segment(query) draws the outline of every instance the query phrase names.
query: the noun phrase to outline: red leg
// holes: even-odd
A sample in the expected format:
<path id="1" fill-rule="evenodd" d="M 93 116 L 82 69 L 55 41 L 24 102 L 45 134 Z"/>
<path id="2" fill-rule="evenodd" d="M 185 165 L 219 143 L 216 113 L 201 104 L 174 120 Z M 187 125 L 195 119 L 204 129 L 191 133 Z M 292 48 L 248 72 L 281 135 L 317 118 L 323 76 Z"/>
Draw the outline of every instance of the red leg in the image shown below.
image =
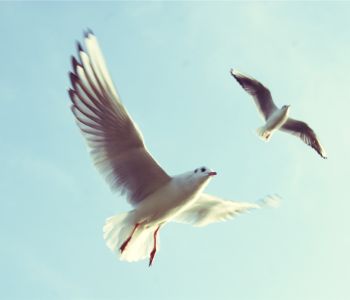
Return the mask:
<path id="1" fill-rule="evenodd" d="M 156 249 L 157 241 L 156 243 L 157 233 L 160 228 L 160 224 L 155 231 L 153 235 L 154 239 L 154 245 L 153 249 L 150 254 L 149 267 L 152 265 L 153 260 L 156 253 Z"/>
<path id="2" fill-rule="evenodd" d="M 123 252 L 127 246 L 131 239 L 134 233 L 140 224 L 138 223 L 136 223 L 130 235 L 124 242 L 121 246 L 120 248 L 120 252 L 123 253 Z"/>

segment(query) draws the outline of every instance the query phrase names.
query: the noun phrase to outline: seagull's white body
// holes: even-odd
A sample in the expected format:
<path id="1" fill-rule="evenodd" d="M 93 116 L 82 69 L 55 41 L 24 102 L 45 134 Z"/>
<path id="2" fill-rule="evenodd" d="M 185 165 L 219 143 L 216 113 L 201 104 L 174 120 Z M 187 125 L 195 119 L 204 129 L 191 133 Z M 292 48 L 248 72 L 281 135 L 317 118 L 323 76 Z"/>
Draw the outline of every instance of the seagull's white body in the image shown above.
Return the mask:
<path id="1" fill-rule="evenodd" d="M 160 227 L 171 221 L 191 224 L 195 226 L 204 226 L 211 223 L 226 220 L 241 212 L 260 207 L 258 204 L 241 202 L 228 201 L 202 192 L 216 172 L 204 167 L 176 176 L 170 176 L 164 171 L 147 150 L 141 132 L 124 107 L 116 90 L 108 71 L 96 38 L 92 32 L 87 32 L 85 36 L 86 51 L 78 42 L 78 59 L 72 57 L 73 70 L 70 74 L 72 88 L 68 91 L 72 102 L 72 110 L 78 125 L 90 148 L 92 157 L 96 166 L 112 188 L 126 195 L 128 201 L 133 205 L 134 209 L 129 212 L 118 214 L 107 219 L 103 231 L 107 246 L 119 255 L 121 260 L 136 261 L 149 257 L 149 265 L 151 265 L 156 251 L 159 250 L 158 237 Z M 268 197 L 269 201 L 276 198 Z"/>
<path id="2" fill-rule="evenodd" d="M 263 140 L 268 141 L 274 132 L 280 129 L 282 131 L 289 133 L 298 137 L 305 143 L 310 146 L 323 158 L 327 158 L 327 155 L 324 149 L 320 143 L 314 131 L 309 127 L 307 123 L 290 118 L 288 118 L 290 105 L 285 105 L 280 109 L 275 105 L 270 92 L 262 83 L 253 78 L 243 74 L 235 70 L 231 69 L 231 74 L 248 94 L 252 96 L 259 112 L 266 122 L 264 126 L 258 128 L 257 133 Z"/>
<path id="3" fill-rule="evenodd" d="M 120 258 L 123 260 L 132 262 L 141 259 L 147 258 L 154 245 L 154 241 L 151 236 L 156 232 L 155 238 L 157 251 L 159 247 L 157 236 L 159 227 L 171 221 L 176 221 L 176 217 L 186 210 L 189 207 L 201 196 L 202 192 L 209 182 L 212 176 L 207 176 L 203 177 L 199 180 L 195 177 L 193 172 L 187 172 L 187 173 L 172 177 L 170 181 L 140 202 L 135 209 L 126 214 L 122 214 L 123 218 L 118 215 L 107 220 L 104 229 L 104 237 L 109 248 L 113 251 L 119 253 L 121 245 L 128 237 L 133 230 L 135 224 L 139 224 L 136 232 L 128 244 L 126 250 L 122 252 Z"/>
<path id="4" fill-rule="evenodd" d="M 144 199 L 137 207 L 134 214 L 135 223 L 139 223 L 146 227 L 162 224 L 171 221 L 182 211 L 192 204 L 193 201 L 196 201 L 210 181 L 211 177 L 203 177 L 202 181 L 193 177 L 193 172 L 185 172 L 187 173 L 175 176 L 165 185 Z"/>
<path id="5" fill-rule="evenodd" d="M 263 126 L 258 128 L 257 131 L 258 134 L 263 140 L 268 141 L 271 137 L 274 132 L 280 129 L 283 125 L 288 119 L 289 111 L 289 107 L 283 107 L 280 109 L 276 109 L 266 121 L 265 125 Z"/>

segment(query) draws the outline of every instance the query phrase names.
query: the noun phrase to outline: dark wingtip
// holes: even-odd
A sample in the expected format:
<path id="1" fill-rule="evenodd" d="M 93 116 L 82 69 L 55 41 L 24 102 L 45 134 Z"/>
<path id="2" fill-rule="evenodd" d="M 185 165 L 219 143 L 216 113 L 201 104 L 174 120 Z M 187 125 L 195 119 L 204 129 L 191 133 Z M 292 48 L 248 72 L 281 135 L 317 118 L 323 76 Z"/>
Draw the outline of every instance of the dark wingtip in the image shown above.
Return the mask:
<path id="1" fill-rule="evenodd" d="M 77 80 L 78 81 L 79 80 L 77 76 L 72 72 L 70 72 L 69 75 L 71 83 L 73 87 L 74 89 L 76 85 Z"/>
<path id="2" fill-rule="evenodd" d="M 320 157 L 324 159 L 328 159 L 328 157 L 326 153 L 323 153 L 325 152 L 320 149 L 321 148 L 315 147 L 313 147 L 319 155 Z"/>
<path id="3" fill-rule="evenodd" d="M 240 83 L 239 78 L 235 73 L 235 69 L 231 68 L 230 70 L 230 74 Z"/>
<path id="4" fill-rule="evenodd" d="M 72 81 L 77 80 L 77 76 L 72 72 L 69 72 L 69 76 Z"/>
<path id="5" fill-rule="evenodd" d="M 84 51 L 80 42 L 78 41 L 76 41 L 76 44 L 78 52 L 82 51 L 83 52 Z"/>
<path id="6" fill-rule="evenodd" d="M 70 87 L 67 91 L 71 100 L 73 100 L 75 93 L 73 89 L 71 88 Z"/>
<path id="7" fill-rule="evenodd" d="M 83 31 L 84 37 L 87 38 L 90 36 L 88 35 L 94 35 L 93 31 L 89 28 L 87 28 L 87 29 Z"/>
<path id="8" fill-rule="evenodd" d="M 74 71 L 76 74 L 77 66 L 80 65 L 76 58 L 72 55 L 71 58 L 71 63 Z"/>

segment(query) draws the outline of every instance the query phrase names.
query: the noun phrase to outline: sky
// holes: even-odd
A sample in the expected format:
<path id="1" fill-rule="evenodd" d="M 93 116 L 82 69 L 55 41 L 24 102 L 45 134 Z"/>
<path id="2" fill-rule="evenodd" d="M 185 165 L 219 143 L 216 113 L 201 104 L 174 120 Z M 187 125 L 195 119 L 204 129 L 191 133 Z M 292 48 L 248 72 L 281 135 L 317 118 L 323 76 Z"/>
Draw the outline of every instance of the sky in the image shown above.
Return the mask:
<path id="1" fill-rule="evenodd" d="M 0 2 L 1 45 L 0 50 L 0 123 L 1 127 L 0 210 L 0 295 L 1 299 L 90 300 L 179 299 L 302 300 L 349 299 L 350 253 L 349 151 L 350 145 L 349 132 L 350 2 L 199 2 Z M 205 165 L 219 172 L 207 188 L 206 192 L 228 199 L 253 202 L 266 195 L 276 193 L 282 196 L 281 207 L 256 210 L 227 222 L 214 224 L 199 229 L 183 224 L 170 223 L 160 230 L 160 249 L 150 269 L 146 261 L 134 263 L 121 262 L 105 245 L 101 234 L 105 218 L 132 209 L 123 197 L 112 193 L 91 162 L 86 145 L 74 121 L 67 92 L 69 86 L 70 56 L 76 53 L 75 40 L 82 40 L 82 33 L 88 26 L 97 36 L 112 76 L 124 104 L 141 129 L 148 149 L 167 172 L 173 176 Z M 267 144 L 255 135 L 255 129 L 263 124 L 252 100 L 229 74 L 231 66 L 256 78 L 269 87 L 277 105 L 291 104 L 291 117 L 306 121 L 314 129 L 330 157 L 325 161 L 298 139 L 283 133 L 276 133 Z"/>

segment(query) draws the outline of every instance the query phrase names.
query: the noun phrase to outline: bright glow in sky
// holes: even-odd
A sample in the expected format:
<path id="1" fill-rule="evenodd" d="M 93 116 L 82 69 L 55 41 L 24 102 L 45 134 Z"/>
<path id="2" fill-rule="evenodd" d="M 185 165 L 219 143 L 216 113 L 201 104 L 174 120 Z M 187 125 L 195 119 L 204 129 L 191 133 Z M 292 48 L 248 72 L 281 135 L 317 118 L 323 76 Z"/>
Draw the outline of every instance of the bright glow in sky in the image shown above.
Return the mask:
<path id="1" fill-rule="evenodd" d="M 350 253 L 349 151 L 350 67 L 350 3 L 206 2 L 139 2 L 9 3 L 1 2 L 0 7 L 1 46 L 0 51 L 0 121 L 1 125 L 0 212 L 0 299 L 73 299 L 168 300 L 172 299 L 309 300 L 349 299 Z M 92 27 L 99 40 L 114 81 L 125 105 L 143 132 L 148 148 L 168 173 L 179 174 L 205 164 L 219 172 L 207 188 L 208 192 L 232 200 L 254 201 L 269 193 L 278 193 L 284 198 L 279 208 L 253 211 L 228 222 L 216 224 L 200 229 L 178 224 L 168 224 L 160 232 L 161 248 L 151 269 L 145 261 L 130 264 L 118 261 L 105 245 L 101 234 L 105 217 L 131 209 L 121 196 L 112 194 L 90 160 L 84 140 L 77 128 L 69 108 L 70 102 L 66 91 L 69 85 L 70 56 L 75 52 L 74 40 L 82 40 L 82 29 Z M 323 160 L 310 148 L 294 137 L 281 133 L 275 134 L 269 143 L 261 142 L 254 131 L 262 122 L 251 99 L 228 73 L 232 66 L 254 77 L 269 87 L 278 105 L 291 104 L 291 116 L 308 122 L 316 132 L 329 155 L 329 160 Z"/>

